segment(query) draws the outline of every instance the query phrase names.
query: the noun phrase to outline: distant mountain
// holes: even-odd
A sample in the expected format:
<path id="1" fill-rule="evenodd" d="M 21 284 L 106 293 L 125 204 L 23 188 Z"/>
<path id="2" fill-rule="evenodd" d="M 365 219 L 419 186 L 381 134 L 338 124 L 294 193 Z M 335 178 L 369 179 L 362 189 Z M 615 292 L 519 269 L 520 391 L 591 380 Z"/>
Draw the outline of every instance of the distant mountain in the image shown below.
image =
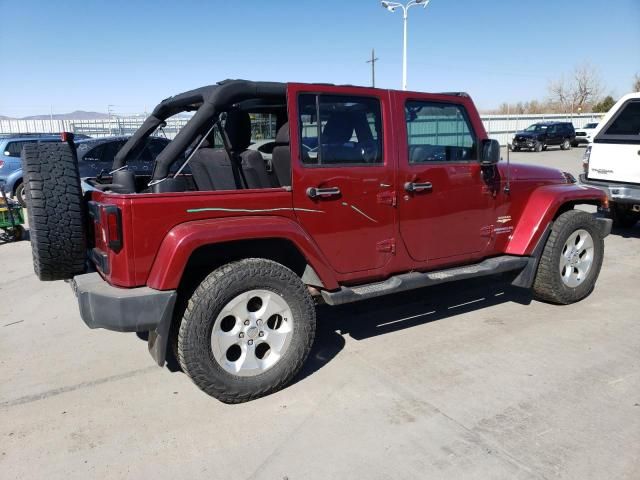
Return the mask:
<path id="1" fill-rule="evenodd" d="M 105 113 L 78 110 L 70 113 L 58 114 L 49 115 L 51 114 L 46 114 L 27 116 L 21 118 L 9 117 L 0 115 L 0 119 L 13 119 L 36 120 L 47 120 L 52 118 L 55 120 L 75 120 L 98 119 L 108 119 L 109 115 Z"/>
<path id="2" fill-rule="evenodd" d="M 49 114 L 29 116 L 22 118 L 27 120 L 46 119 L 52 118 L 56 120 L 66 120 L 103 119 L 108 119 L 109 115 L 105 113 L 77 110 L 70 113 L 49 115 Z"/>

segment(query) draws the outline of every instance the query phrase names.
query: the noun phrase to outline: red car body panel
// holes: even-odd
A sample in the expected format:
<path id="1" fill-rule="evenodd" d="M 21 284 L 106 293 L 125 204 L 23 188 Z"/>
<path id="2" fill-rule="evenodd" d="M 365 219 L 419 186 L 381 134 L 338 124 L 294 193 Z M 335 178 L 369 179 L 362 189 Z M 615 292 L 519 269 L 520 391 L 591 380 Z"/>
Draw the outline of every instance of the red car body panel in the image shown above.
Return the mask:
<path id="1" fill-rule="evenodd" d="M 567 202 L 604 202 L 605 196 L 600 190 L 569 184 L 561 172 L 551 169 L 522 165 L 481 167 L 478 161 L 409 163 L 404 105 L 406 100 L 423 100 L 458 104 L 465 109 L 478 142 L 488 138 L 471 98 L 461 95 L 441 95 L 341 86 L 289 84 L 287 94 L 290 134 L 292 187 L 252 190 L 187 192 L 160 194 L 117 194 L 91 191 L 91 200 L 118 206 L 122 215 L 123 248 L 117 252 L 108 249 L 100 226 L 96 224 L 94 247 L 108 256 L 109 271 L 102 274 L 109 283 L 122 287 L 148 286 L 160 290 L 172 290 L 179 286 L 186 265 L 193 252 L 202 246 L 235 240 L 280 238 L 292 242 L 319 276 L 326 289 L 333 290 L 342 285 L 362 284 L 412 270 L 425 271 L 466 263 L 497 255 L 530 255 L 557 211 Z M 297 100 L 300 93 L 365 96 L 379 98 L 381 106 L 383 138 L 383 165 L 311 167 L 302 165 Z M 338 187 L 341 194 L 330 198 L 312 199 L 306 194 L 309 187 Z M 432 182 L 432 191 L 410 194 L 404 189 L 405 182 Z"/>
<path id="2" fill-rule="evenodd" d="M 313 241 L 295 221 L 289 218 L 274 216 L 244 216 L 235 218 L 196 220 L 178 225 L 169 232 L 162 243 L 147 282 L 147 286 L 160 290 L 170 290 L 178 288 L 185 267 L 192 253 L 201 246 L 229 242 L 240 239 L 285 239 L 291 241 L 312 265 L 326 289 L 337 289 L 338 284 L 326 260 Z"/>

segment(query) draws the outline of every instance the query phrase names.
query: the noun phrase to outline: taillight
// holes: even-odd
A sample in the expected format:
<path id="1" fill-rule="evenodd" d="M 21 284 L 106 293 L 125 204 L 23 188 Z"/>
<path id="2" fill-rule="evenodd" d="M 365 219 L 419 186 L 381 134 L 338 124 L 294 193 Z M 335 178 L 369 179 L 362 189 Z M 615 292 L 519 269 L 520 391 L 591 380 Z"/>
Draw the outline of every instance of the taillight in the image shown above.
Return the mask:
<path id="1" fill-rule="evenodd" d="M 118 207 L 111 205 L 101 205 L 101 223 L 102 223 L 105 235 L 105 242 L 110 249 L 117 252 L 121 249 L 123 244 L 122 225 L 121 213 Z"/>
<path id="2" fill-rule="evenodd" d="M 72 132 L 68 132 L 64 131 L 60 133 L 60 137 L 62 142 L 66 142 L 68 143 L 73 142 L 74 138 L 74 134 Z"/>
<path id="3" fill-rule="evenodd" d="M 588 145 L 590 146 L 587 146 L 583 155 L 583 161 L 582 159 L 583 165 L 583 170 L 586 176 L 589 172 L 589 165 L 590 157 L 592 146 Z"/>

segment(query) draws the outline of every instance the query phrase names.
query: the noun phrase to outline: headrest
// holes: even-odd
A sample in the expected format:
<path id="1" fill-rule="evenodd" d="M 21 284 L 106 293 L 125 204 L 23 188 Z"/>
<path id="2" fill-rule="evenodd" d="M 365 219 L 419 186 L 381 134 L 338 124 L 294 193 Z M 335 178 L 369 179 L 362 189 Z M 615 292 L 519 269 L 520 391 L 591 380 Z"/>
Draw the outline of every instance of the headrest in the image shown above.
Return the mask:
<path id="1" fill-rule="evenodd" d="M 235 151 L 245 151 L 251 142 L 251 121 L 249 113 L 238 110 L 232 110 L 227 113 L 225 125 L 225 130 L 230 143 L 231 149 Z"/>
<path id="2" fill-rule="evenodd" d="M 289 125 L 288 121 L 282 125 L 278 131 L 275 139 L 275 143 L 277 144 L 281 144 L 285 145 L 290 143 Z"/>
<path id="3" fill-rule="evenodd" d="M 333 113 L 329 118 L 322 133 L 322 142 L 328 144 L 343 144 L 348 142 L 352 137 L 354 130 L 353 116 L 345 112 Z"/>

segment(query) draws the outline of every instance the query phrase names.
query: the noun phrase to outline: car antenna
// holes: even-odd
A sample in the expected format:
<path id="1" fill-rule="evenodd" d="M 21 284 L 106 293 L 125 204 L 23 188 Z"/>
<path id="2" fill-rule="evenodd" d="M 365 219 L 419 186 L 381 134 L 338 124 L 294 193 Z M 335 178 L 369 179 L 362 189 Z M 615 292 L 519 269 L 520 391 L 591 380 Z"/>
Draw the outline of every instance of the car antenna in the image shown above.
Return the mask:
<path id="1" fill-rule="evenodd" d="M 507 177 L 505 186 L 504 187 L 504 193 L 509 195 L 510 191 L 510 148 L 508 142 L 507 144 L 507 169 L 506 173 Z"/>

